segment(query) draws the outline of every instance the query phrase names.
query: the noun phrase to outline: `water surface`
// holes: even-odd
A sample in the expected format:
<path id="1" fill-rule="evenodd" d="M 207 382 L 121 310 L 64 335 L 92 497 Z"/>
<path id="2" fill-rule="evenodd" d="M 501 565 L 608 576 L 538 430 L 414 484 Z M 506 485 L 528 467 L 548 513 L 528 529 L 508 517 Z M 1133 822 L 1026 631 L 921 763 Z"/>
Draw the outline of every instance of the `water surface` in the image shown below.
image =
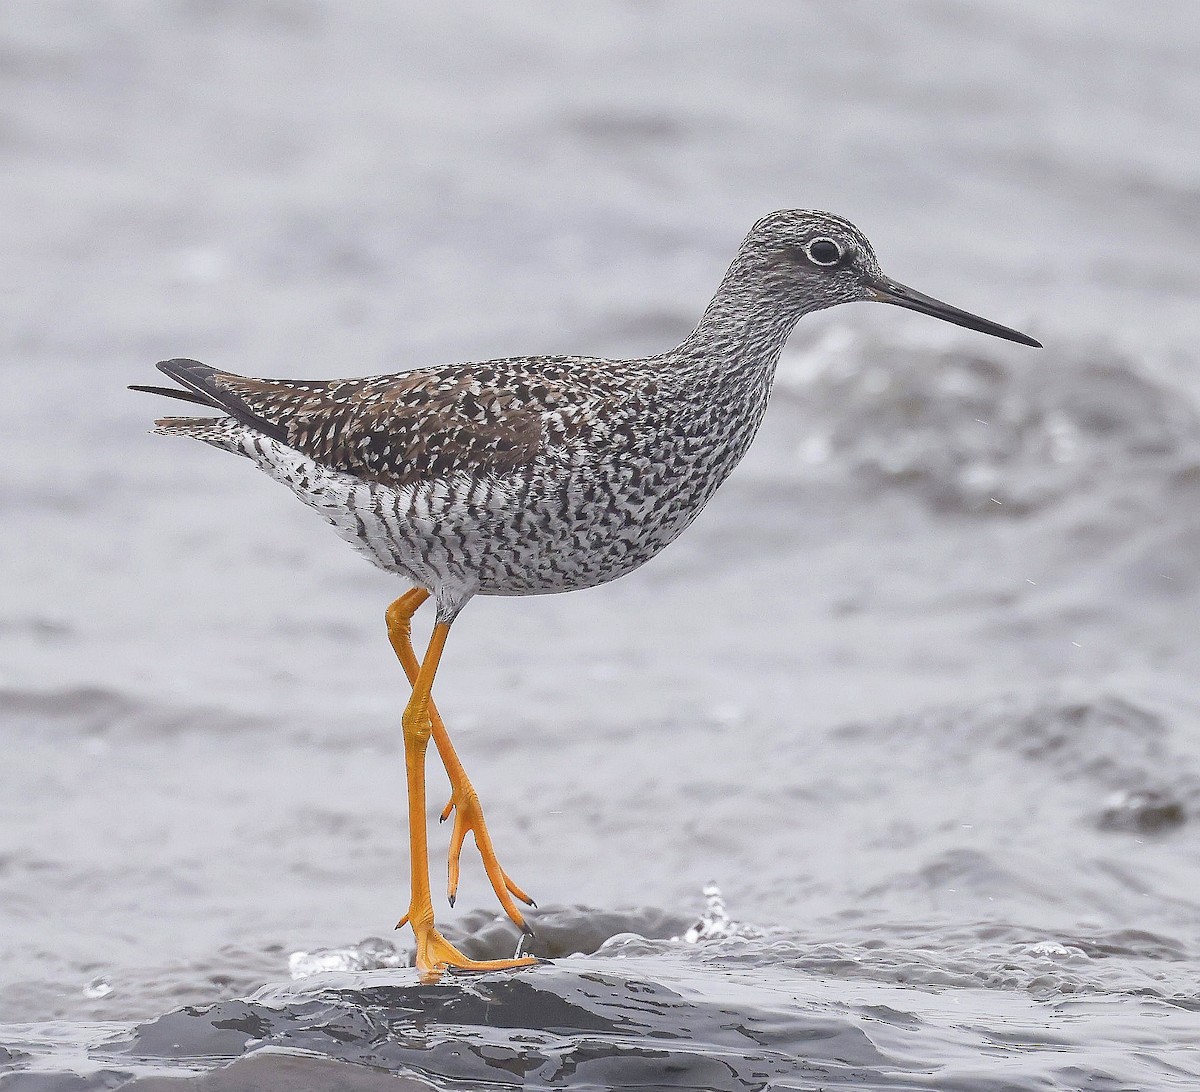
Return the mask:
<path id="1" fill-rule="evenodd" d="M 1200 109 L 1195 5 L 928 2 L 884 20 L 875 5 L 760 3 L 734 13 L 677 2 L 577 4 L 45 4 L 0 15 L 0 373 L 0 731 L 0 1089 L 374 1087 L 1192 1089 L 1200 1084 L 1197 1025 L 1200 531 L 1199 208 L 1193 122 Z M 289 955 L 385 936 L 407 900 L 399 721 L 404 682 L 383 636 L 382 609 L 400 591 L 242 460 L 145 434 L 157 407 L 123 386 L 152 380 L 152 361 L 181 354 L 251 375 L 338 376 L 524 352 L 642 354 L 683 338 L 753 218 L 782 206 L 828 207 L 862 226 L 893 277 L 1042 338 L 1038 354 L 884 307 L 851 306 L 804 320 L 785 357 L 768 421 L 747 460 L 685 537 L 637 575 L 585 594 L 473 603 L 457 625 L 439 681 L 439 701 L 481 794 L 505 867 L 538 898 L 554 962 L 521 974 L 422 985 L 405 966 L 288 980 Z M 455 910 L 443 913 L 482 954 L 512 945 L 472 860 Z M 758 935 L 692 944 L 674 940 L 699 913 L 710 878 Z"/>

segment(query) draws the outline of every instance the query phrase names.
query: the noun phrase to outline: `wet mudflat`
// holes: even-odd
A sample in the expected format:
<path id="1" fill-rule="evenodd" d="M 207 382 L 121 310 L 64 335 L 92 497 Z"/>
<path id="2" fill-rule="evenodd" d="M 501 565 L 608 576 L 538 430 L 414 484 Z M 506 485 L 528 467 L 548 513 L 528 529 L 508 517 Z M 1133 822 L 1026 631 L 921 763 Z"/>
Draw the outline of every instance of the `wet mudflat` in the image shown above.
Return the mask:
<path id="1" fill-rule="evenodd" d="M 732 21 L 682 5 L 587 5 L 560 19 L 548 7 L 204 6 L 47 5 L 0 18 L 3 186 L 0 669 L 0 1089 L 398 1087 L 1093 1089 L 1197 1088 L 1200 752 L 1200 386 L 1195 162 L 1188 155 L 1198 23 L 1191 7 L 921 4 L 888 31 L 856 5 L 762 5 Z M 637 575 L 570 597 L 474 602 L 456 626 L 438 698 L 483 800 L 505 867 L 544 907 L 534 919 L 551 963 L 521 974 L 421 984 L 406 966 L 289 979 L 289 955 L 385 938 L 407 901 L 399 720 L 405 689 L 383 633 L 382 610 L 399 590 L 245 462 L 145 434 L 156 407 L 123 389 L 169 355 L 262 375 L 347 375 L 522 352 L 644 353 L 682 338 L 754 216 L 782 205 L 825 206 L 860 223 L 897 279 L 1030 331 L 1048 345 L 1036 355 L 885 308 L 849 307 L 804 320 L 785 357 L 768 421 L 745 463 L 687 535 Z M 452 923 L 478 954 L 509 954 L 481 873 L 469 863 Z M 749 935 L 683 942 L 714 878 Z"/>

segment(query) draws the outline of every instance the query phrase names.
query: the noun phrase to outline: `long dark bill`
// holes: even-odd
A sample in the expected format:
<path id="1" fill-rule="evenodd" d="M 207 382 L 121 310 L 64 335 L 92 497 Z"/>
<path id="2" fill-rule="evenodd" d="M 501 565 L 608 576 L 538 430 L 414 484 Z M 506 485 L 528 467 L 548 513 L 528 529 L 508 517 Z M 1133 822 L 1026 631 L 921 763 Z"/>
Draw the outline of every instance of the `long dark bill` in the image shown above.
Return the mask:
<path id="1" fill-rule="evenodd" d="M 1032 347 L 1042 348 L 1041 343 L 1025 334 L 954 307 L 885 277 L 880 277 L 872 281 L 871 286 L 876 300 L 914 310 L 973 330 Z"/>

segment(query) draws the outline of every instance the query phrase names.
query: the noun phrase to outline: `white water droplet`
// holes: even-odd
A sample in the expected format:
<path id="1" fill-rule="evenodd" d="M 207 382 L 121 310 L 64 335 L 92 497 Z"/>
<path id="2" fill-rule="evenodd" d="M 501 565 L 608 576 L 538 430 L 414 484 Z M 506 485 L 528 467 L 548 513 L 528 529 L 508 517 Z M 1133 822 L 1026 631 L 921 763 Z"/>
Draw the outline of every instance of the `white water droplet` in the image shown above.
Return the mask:
<path id="1" fill-rule="evenodd" d="M 109 995 L 115 990 L 108 976 L 100 975 L 89 981 L 82 989 L 82 995 L 88 999 L 100 999 Z"/>

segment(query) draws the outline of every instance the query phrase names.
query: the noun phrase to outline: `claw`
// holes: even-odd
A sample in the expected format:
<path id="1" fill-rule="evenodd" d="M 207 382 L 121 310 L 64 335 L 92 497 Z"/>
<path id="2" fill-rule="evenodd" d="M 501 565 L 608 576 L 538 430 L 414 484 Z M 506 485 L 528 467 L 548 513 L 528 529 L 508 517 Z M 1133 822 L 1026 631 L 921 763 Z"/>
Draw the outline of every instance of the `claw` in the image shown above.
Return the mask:
<path id="1" fill-rule="evenodd" d="M 518 900 L 533 908 L 537 908 L 536 902 L 518 886 L 501 870 L 506 888 Z"/>

